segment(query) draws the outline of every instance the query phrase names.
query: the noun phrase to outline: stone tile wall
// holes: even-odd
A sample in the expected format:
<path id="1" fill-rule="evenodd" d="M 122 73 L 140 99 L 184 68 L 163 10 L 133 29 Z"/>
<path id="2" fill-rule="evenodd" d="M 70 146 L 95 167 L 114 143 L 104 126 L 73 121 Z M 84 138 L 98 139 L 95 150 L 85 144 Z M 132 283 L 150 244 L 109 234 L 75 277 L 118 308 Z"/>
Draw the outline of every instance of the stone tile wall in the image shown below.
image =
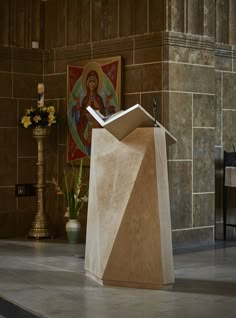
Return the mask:
<path id="1" fill-rule="evenodd" d="M 165 57 L 166 63 L 164 69 L 168 76 L 162 75 L 167 79 L 164 85 L 164 125 L 177 137 L 177 144 L 169 148 L 169 175 L 173 237 L 173 244 L 182 244 L 187 239 L 189 244 L 213 242 L 214 236 L 215 185 L 214 178 L 215 173 L 214 164 L 215 129 L 216 125 L 215 106 L 215 59 L 214 42 L 209 38 L 190 35 L 185 35 L 171 32 L 165 35 Z"/>
<path id="2" fill-rule="evenodd" d="M 216 139 L 216 149 L 215 153 L 216 165 L 216 213 L 215 217 L 216 223 L 216 238 L 221 240 L 223 227 L 222 225 L 223 219 L 223 214 L 222 210 L 223 202 L 222 192 L 223 186 L 223 155 L 224 151 L 233 152 L 236 144 L 236 137 L 235 122 L 236 118 L 235 89 L 235 79 L 236 81 L 235 72 L 235 47 L 230 45 L 218 44 L 216 47 L 216 116 L 217 120 Z M 228 222 L 236 224 L 236 211 L 235 188 L 228 188 L 227 204 L 228 206 Z M 227 227 L 227 239 L 235 239 L 236 235 L 235 228 Z"/>
<path id="3" fill-rule="evenodd" d="M 7 0 L 0 7 L 0 23 L 6 30 L 0 36 L 0 84 L 0 161 L 1 165 L 0 192 L 1 203 L 0 216 L 0 236 L 25 234 L 35 212 L 35 200 L 31 198 L 14 199 L 14 183 L 35 182 L 36 147 L 29 130 L 17 128 L 17 119 L 26 107 L 36 102 L 36 88 L 39 81 L 44 81 L 46 89 L 46 102 L 56 106 L 62 118 L 62 124 L 52 132 L 47 144 L 47 181 L 51 180 L 52 174 L 61 181 L 63 169 L 66 163 L 66 68 L 68 64 L 76 65 L 80 61 L 113 56 L 122 56 L 123 107 L 126 108 L 140 102 L 148 111 L 152 112 L 152 97 L 158 100 L 158 118 L 176 137 L 179 142 L 168 150 L 173 238 L 174 244 L 208 243 L 220 235 L 222 223 L 222 156 L 223 150 L 231 151 L 236 138 L 234 126 L 235 108 L 235 46 L 236 42 L 235 29 L 235 14 L 236 6 L 233 0 L 194 0 L 180 1 L 132 0 L 124 1 L 82 0 L 51 0 L 42 4 L 38 1 L 29 1 L 31 9 L 22 6 L 22 2 Z M 58 200 L 51 186 L 47 190 L 47 201 L 50 224 L 56 235 L 63 235 L 65 206 L 63 200 Z M 20 49 L 16 47 L 30 47 L 33 39 L 38 40 L 45 50 Z M 13 25 L 9 30 L 10 20 L 21 29 L 17 34 Z M 82 215 L 84 236 L 85 237 L 86 212 Z M 17 21 L 11 19 L 16 11 L 21 11 Z M 23 24 L 27 20 L 32 21 L 32 16 L 35 22 L 34 26 Z M 215 219 L 217 223 L 217 232 L 213 231 Z M 233 197 L 230 211 L 234 212 Z M 11 4 L 12 12 L 7 11 Z M 85 172 L 88 178 L 88 168 Z"/>
<path id="4" fill-rule="evenodd" d="M 4 237 L 21 236 L 25 235 L 30 224 L 36 208 L 35 198 L 15 198 L 15 184 L 20 183 L 35 183 L 36 177 L 35 169 L 36 157 L 35 145 L 32 139 L 30 130 L 22 129 L 18 128 L 18 121 L 19 115 L 27 107 L 36 104 L 37 90 L 37 83 L 42 81 L 42 74 L 43 66 L 42 51 L 38 51 L 12 48 L 6 47 L 0 47 L 0 54 L 1 58 L 0 69 L 0 168 L 0 195 L 1 199 L 0 210 L 0 236 Z"/>

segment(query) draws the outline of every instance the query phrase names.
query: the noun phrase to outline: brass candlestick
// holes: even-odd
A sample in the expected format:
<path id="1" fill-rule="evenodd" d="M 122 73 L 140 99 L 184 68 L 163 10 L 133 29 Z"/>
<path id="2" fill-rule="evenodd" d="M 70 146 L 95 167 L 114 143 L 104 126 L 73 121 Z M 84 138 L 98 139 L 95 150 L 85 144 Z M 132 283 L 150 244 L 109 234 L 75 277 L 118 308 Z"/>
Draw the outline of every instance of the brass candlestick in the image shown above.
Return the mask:
<path id="1" fill-rule="evenodd" d="M 49 238 L 48 224 L 45 215 L 45 191 L 46 187 L 45 182 L 45 174 L 44 167 L 45 169 L 44 152 L 44 144 L 45 138 L 47 138 L 51 129 L 47 127 L 37 127 L 33 129 L 33 138 L 35 138 L 37 142 L 38 153 L 37 170 L 37 183 L 36 187 L 37 191 L 37 211 L 35 217 L 28 235 L 28 237 L 37 238 L 35 239 L 44 238 Z"/>

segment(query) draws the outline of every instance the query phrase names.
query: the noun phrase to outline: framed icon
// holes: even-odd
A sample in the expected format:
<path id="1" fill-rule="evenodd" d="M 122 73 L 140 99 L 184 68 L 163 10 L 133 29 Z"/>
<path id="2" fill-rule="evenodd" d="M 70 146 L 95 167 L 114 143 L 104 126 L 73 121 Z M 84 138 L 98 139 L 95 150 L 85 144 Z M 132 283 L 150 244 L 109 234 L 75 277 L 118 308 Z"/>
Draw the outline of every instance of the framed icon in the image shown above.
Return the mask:
<path id="1" fill-rule="evenodd" d="M 67 155 L 67 162 L 70 162 L 85 158 L 90 156 L 91 148 L 92 129 L 101 127 L 98 124 L 86 109 L 88 105 L 94 109 L 99 111 L 102 115 L 107 116 L 120 110 L 121 95 L 121 91 L 120 87 L 121 83 L 121 57 L 111 57 L 113 58 L 100 59 L 89 61 L 80 62 L 75 66 L 69 65 L 67 68 L 67 110 L 68 128 Z"/>

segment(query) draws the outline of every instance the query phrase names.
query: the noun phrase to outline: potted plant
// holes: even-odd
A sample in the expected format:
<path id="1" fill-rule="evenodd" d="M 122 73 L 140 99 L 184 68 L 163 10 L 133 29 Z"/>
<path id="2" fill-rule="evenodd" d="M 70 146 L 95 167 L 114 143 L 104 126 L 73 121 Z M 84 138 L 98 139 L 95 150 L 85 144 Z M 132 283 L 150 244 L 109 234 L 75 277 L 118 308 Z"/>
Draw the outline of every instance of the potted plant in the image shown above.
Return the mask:
<path id="1" fill-rule="evenodd" d="M 83 160 L 80 160 L 79 166 L 72 165 L 69 170 L 64 171 L 64 183 L 63 188 L 59 186 L 57 181 L 53 177 L 53 183 L 55 187 L 57 195 L 63 195 L 65 198 L 67 207 L 66 212 L 64 216 L 69 219 L 66 225 L 66 231 L 69 244 L 70 243 L 77 243 L 79 238 L 80 228 L 80 224 L 78 218 L 80 212 L 85 202 L 89 201 L 88 200 L 87 192 L 88 192 L 87 184 L 82 182 Z"/>

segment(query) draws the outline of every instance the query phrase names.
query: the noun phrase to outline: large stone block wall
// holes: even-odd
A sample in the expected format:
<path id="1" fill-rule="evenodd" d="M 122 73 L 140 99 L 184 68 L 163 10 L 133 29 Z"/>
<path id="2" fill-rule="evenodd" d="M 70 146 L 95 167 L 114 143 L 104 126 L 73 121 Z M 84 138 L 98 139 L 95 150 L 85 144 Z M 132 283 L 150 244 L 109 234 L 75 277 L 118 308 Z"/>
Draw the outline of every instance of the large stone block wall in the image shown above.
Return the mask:
<path id="1" fill-rule="evenodd" d="M 26 108 L 37 107 L 37 83 L 45 81 L 45 105 L 54 105 L 60 117 L 60 125 L 51 129 L 51 133 L 45 144 L 46 174 L 46 181 L 48 186 L 46 190 L 46 210 L 49 223 L 49 228 L 52 235 L 59 236 L 64 236 L 64 227 L 66 220 L 64 216 L 66 208 L 63 199 L 57 196 L 51 182 L 53 177 L 57 178 L 61 177 L 64 169 L 65 149 L 60 145 L 65 145 L 67 127 L 66 124 L 66 109 L 65 105 L 66 85 L 65 74 L 56 74 L 52 77 L 44 78 L 43 74 L 44 62 L 44 54 L 42 50 L 24 49 L 19 48 L 1 47 L 0 50 L 1 61 L 0 66 L 0 108 L 0 181 L 0 237 L 8 237 L 23 236 L 27 235 L 36 211 L 36 197 L 15 197 L 15 184 L 37 183 L 37 145 L 35 141 L 32 137 L 32 129 L 26 129 L 19 127 L 18 122 L 20 117 L 24 112 Z M 58 210 L 58 206 L 62 206 L 59 214 Z"/>
<path id="2" fill-rule="evenodd" d="M 214 43 L 211 38 L 181 34 L 172 32 L 165 34 L 165 58 L 164 70 L 168 75 L 165 85 L 163 106 L 164 112 L 163 124 L 176 136 L 178 142 L 169 149 L 169 175 L 173 238 L 174 245 L 181 244 L 187 240 L 189 244 L 207 242 L 212 242 L 214 238 L 214 209 L 215 187 L 214 176 L 215 172 L 214 163 L 215 129 L 216 124 L 215 113 L 215 58 Z"/>
<path id="3" fill-rule="evenodd" d="M 222 196 L 223 182 L 223 151 L 233 152 L 236 144 L 236 137 L 235 122 L 236 118 L 235 89 L 236 78 L 235 47 L 230 45 L 218 44 L 216 48 L 216 116 L 217 120 L 215 156 L 216 160 L 216 238 L 222 238 L 222 225 L 223 219 L 222 210 L 223 200 Z M 235 188 L 228 189 L 228 221 L 235 224 L 236 207 L 235 196 Z M 235 239 L 235 232 L 234 228 L 227 227 L 227 237 L 230 239 Z"/>
<path id="4" fill-rule="evenodd" d="M 36 208 L 35 198 L 29 197 L 16 199 L 15 194 L 15 184 L 20 183 L 35 183 L 36 177 L 36 171 L 35 167 L 36 159 L 36 149 L 32 139 L 30 130 L 22 129 L 18 128 L 18 122 L 19 114 L 23 112 L 25 108 L 36 104 L 37 83 L 42 81 L 43 60 L 41 51 L 37 51 L 6 47 L 0 47 L 0 88 L 0 167 L 0 233 L 0 237 L 20 236 L 25 235 L 31 221 Z"/>
<path id="5" fill-rule="evenodd" d="M 232 144 L 235 144 L 234 120 L 236 107 L 234 95 L 236 65 L 235 61 L 236 27 L 235 18 L 236 6 L 233 0 L 172 0 L 164 1 L 148 0 L 144 1 L 126 0 L 105 1 L 101 0 L 50 0 L 46 2 L 6 0 L 0 4 L 0 24 L 5 31 L 0 36 L 0 69 L 0 127 L 1 165 L 6 168 L 1 170 L 0 195 L 2 204 L 0 236 L 11 235 L 24 235 L 32 219 L 35 202 L 33 198 L 14 198 L 14 183 L 34 182 L 35 178 L 36 149 L 29 130 L 19 130 L 16 122 L 23 108 L 35 103 L 37 82 L 43 80 L 46 88 L 46 102 L 56 106 L 63 120 L 60 126 L 53 130 L 48 142 L 47 157 L 47 181 L 51 180 L 52 174 L 61 181 L 64 166 L 66 165 L 66 68 L 68 64 L 75 65 L 84 60 L 116 56 L 122 56 L 122 106 L 125 108 L 140 102 L 150 113 L 152 109 L 152 97 L 156 98 L 159 104 L 158 119 L 178 138 L 178 143 L 169 149 L 168 155 L 171 201 L 171 212 L 174 244 L 197 243 L 208 243 L 221 236 L 222 220 L 222 158 L 223 150 L 232 150 Z M 56 235 L 63 235 L 65 203 L 57 198 L 50 185 L 47 191 L 48 212 L 52 228 L 56 229 Z M 30 48 L 33 40 L 39 41 L 42 50 L 19 49 L 15 47 Z M 85 235 L 86 213 L 83 217 Z M 234 213 L 234 199 L 230 210 Z M 84 172 L 88 178 L 88 169 Z M 16 19 L 16 12 L 20 12 Z M 215 220 L 217 225 L 215 233 Z"/>

